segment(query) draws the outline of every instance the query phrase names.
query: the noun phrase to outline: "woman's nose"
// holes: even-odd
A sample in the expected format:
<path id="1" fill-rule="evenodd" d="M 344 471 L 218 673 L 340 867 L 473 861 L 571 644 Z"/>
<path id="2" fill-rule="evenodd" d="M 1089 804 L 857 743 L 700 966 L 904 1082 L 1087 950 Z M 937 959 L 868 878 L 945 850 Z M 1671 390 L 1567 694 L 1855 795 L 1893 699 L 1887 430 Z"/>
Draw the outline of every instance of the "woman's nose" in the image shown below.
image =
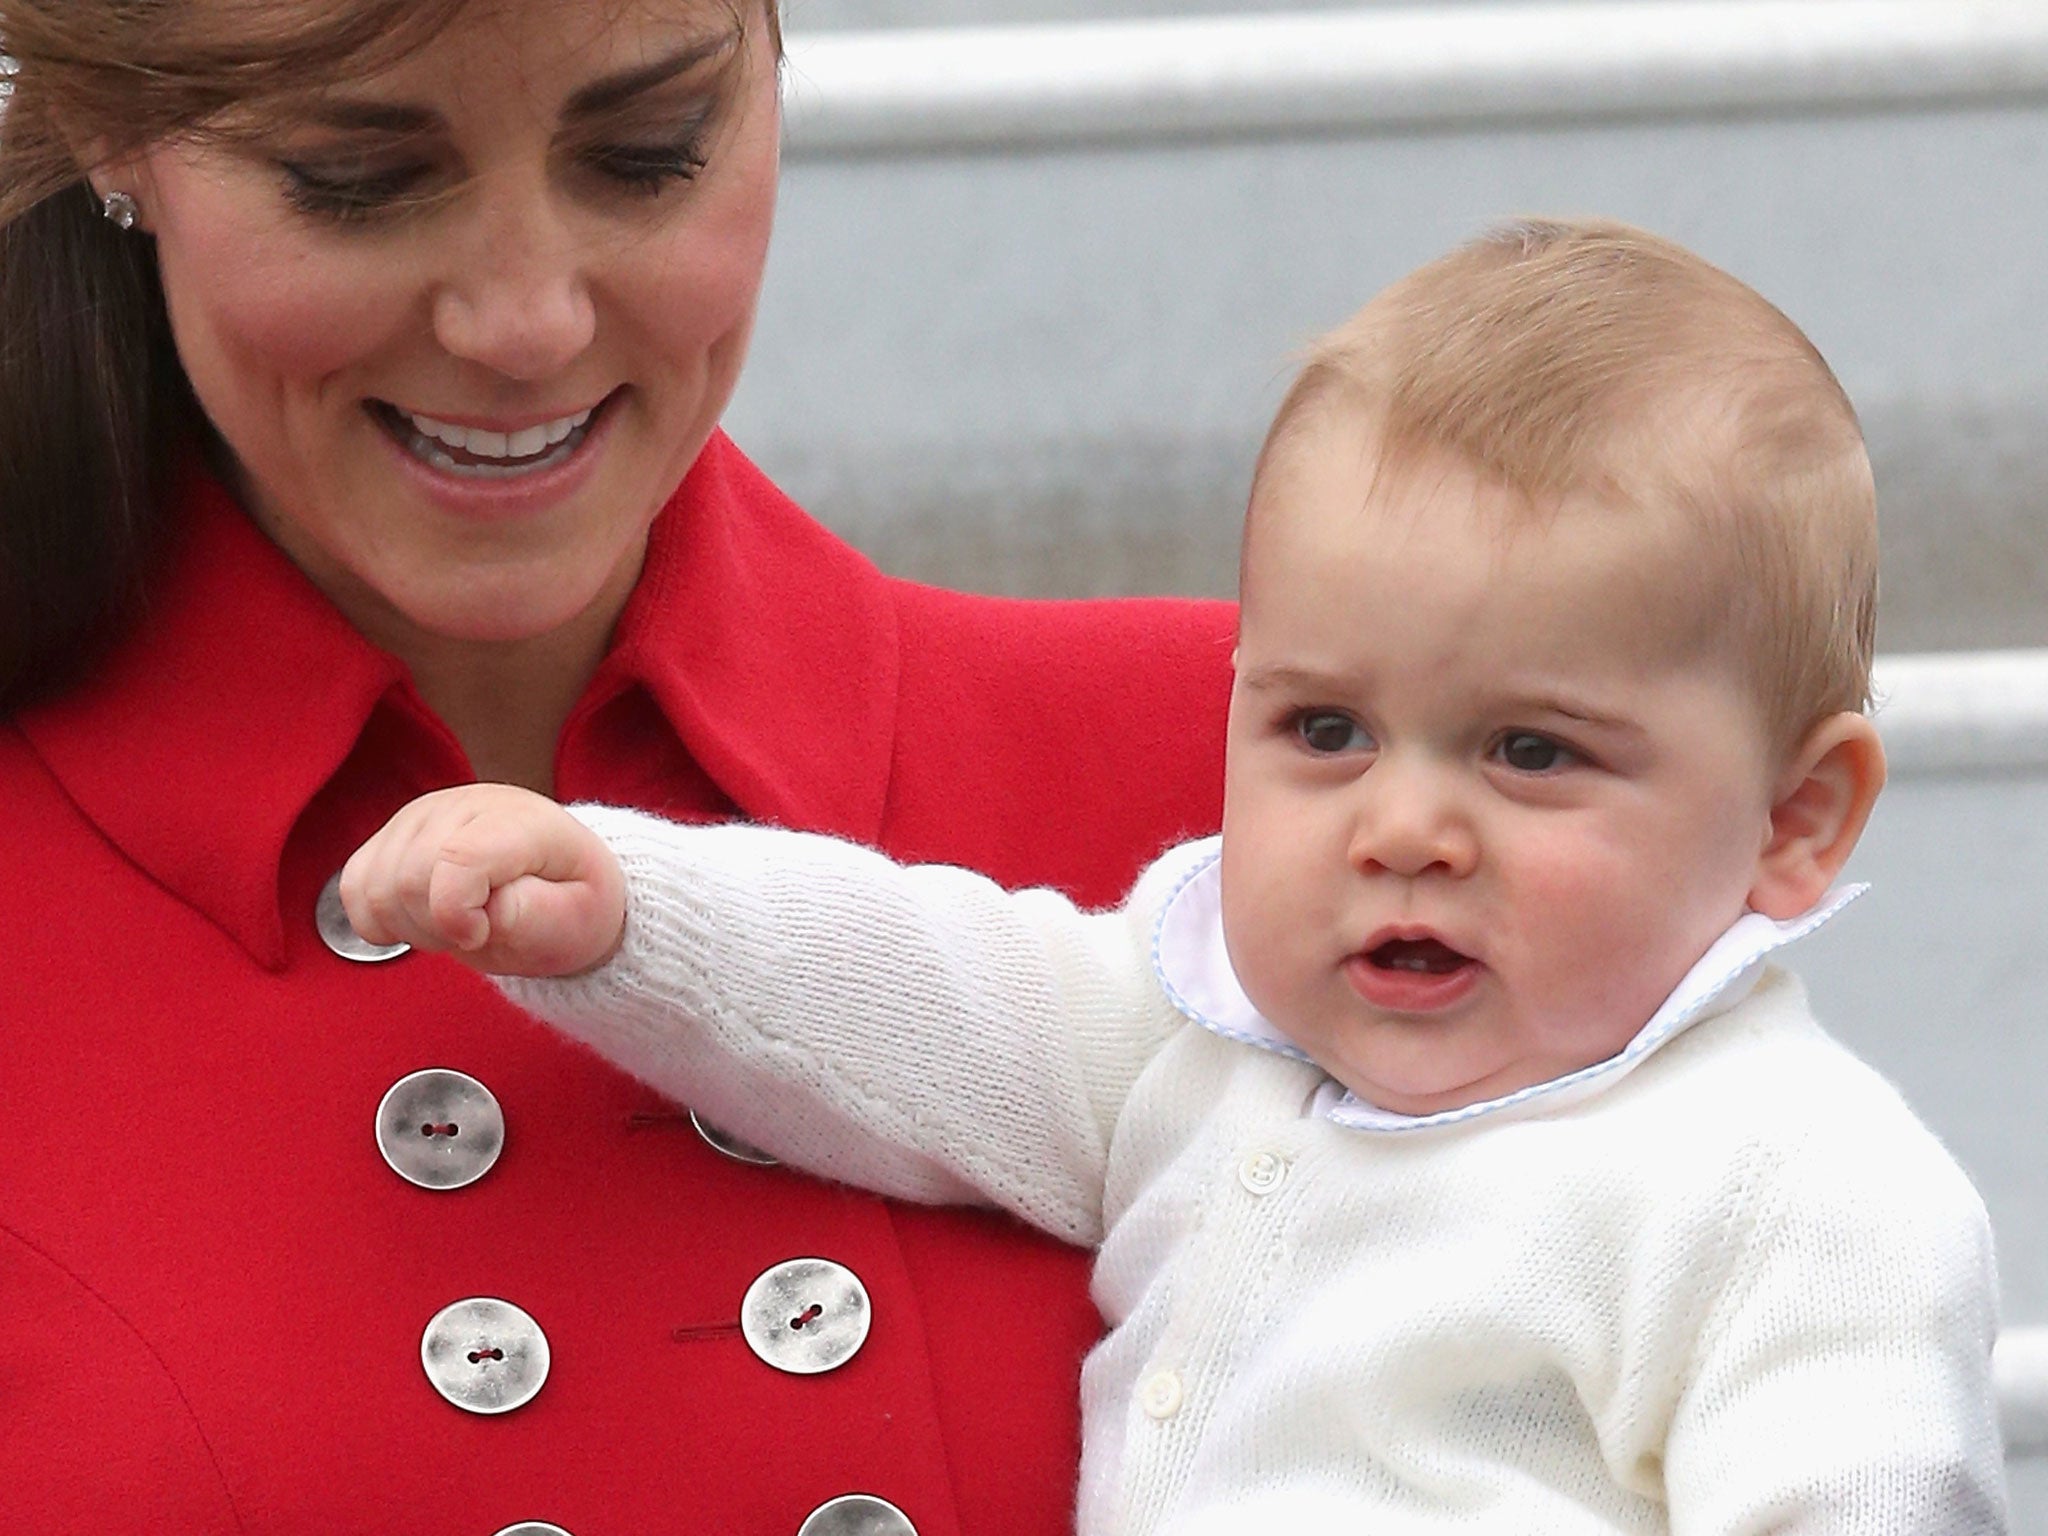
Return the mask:
<path id="1" fill-rule="evenodd" d="M 1472 873 L 1479 856 L 1477 835 L 1448 769 L 1427 765 L 1402 765 L 1385 756 L 1357 781 L 1358 800 L 1349 852 L 1354 869 L 1380 871 L 1410 878 L 1433 872 L 1459 877 Z"/>
<path id="2" fill-rule="evenodd" d="M 450 353 L 512 379 L 534 382 L 561 372 L 592 344 L 596 322 L 586 247 L 541 198 L 500 198 L 491 201 L 465 245 L 459 269 L 445 275 L 434 301 L 433 323 L 438 342 Z"/>

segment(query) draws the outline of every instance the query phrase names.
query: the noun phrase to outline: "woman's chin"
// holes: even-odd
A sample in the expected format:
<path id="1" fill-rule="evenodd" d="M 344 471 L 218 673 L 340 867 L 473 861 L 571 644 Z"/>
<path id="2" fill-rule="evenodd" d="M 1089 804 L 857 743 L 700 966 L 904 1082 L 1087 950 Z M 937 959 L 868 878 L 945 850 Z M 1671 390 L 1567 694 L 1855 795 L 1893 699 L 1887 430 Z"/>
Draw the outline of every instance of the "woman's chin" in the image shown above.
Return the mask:
<path id="1" fill-rule="evenodd" d="M 498 601 L 480 604 L 473 601 L 423 604 L 400 610 L 412 628 L 424 636 L 461 645 L 514 647 L 541 642 L 568 633 L 600 628 L 608 633 L 624 603 L 607 602 L 602 587 L 582 601 L 565 601 L 560 588 L 545 592 L 506 592 Z"/>
<path id="2" fill-rule="evenodd" d="M 558 638 L 608 636 L 637 579 L 644 545 L 636 545 L 610 568 L 539 556 L 512 569 L 456 566 L 439 570 L 433 580 L 422 582 L 418 575 L 430 556 L 386 581 L 376 572 L 357 572 L 329 596 L 355 626 L 380 646 L 410 659 L 418 646 L 519 647 Z"/>

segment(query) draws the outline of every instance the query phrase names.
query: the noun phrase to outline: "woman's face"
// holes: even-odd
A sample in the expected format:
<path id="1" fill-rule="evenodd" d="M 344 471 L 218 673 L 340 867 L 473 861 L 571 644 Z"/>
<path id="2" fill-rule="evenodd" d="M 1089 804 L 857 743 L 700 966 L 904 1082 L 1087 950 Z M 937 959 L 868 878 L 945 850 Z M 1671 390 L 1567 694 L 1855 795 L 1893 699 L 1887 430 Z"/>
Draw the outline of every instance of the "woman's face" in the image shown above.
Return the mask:
<path id="1" fill-rule="evenodd" d="M 474 642 L 533 640 L 584 619 L 609 626 L 637 574 L 649 524 L 706 441 L 731 394 L 748 340 L 771 225 L 778 156 L 777 64 L 766 12 L 751 0 L 478 0 L 427 46 L 383 73 L 336 81 L 251 142 L 162 143 L 127 168 L 158 251 L 176 346 L 201 403 L 234 455 L 251 511 L 285 550 L 366 633 L 401 648 L 409 631 Z"/>

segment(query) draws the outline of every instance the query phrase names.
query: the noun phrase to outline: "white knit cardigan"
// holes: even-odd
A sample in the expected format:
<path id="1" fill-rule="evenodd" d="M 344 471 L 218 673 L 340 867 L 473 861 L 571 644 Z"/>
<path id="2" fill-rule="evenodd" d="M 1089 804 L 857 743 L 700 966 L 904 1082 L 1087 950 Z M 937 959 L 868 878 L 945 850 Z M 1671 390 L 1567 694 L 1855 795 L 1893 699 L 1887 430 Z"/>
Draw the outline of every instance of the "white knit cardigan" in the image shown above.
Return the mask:
<path id="1" fill-rule="evenodd" d="M 1995 1288 L 1988 1221 L 1968 1181 L 1887 1084 L 1818 1029 L 1795 979 L 1770 970 L 1740 1004 L 1664 1042 L 1631 1072 L 1572 1104 L 1398 1136 L 1336 1124 L 1320 1070 L 1192 1024 L 1169 1000 L 1152 958 L 1160 908 L 1206 850 L 1178 849 L 1149 870 L 1120 912 L 1087 915 L 1045 890 L 1013 894 L 958 868 L 902 868 L 851 844 L 753 827 L 678 828 L 630 813 L 582 807 L 629 874 L 628 934 L 616 959 L 579 979 L 504 983 L 513 998 L 714 1123 L 797 1166 L 913 1200 L 994 1203 L 1065 1239 L 1099 1247 L 1093 1294 L 1111 1329 L 1083 1370 L 1082 1536 L 1263 1536 L 1270 1532 L 1882 1536 L 1978 1536 L 2006 1529 L 1991 1372 Z"/>

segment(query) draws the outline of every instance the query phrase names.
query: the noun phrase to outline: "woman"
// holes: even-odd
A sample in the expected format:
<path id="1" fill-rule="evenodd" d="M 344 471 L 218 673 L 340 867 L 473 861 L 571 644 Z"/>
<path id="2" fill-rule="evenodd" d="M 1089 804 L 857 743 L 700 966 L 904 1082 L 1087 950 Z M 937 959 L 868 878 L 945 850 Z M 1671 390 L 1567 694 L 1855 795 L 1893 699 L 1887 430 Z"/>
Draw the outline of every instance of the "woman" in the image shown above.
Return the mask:
<path id="1" fill-rule="evenodd" d="M 1058 1532 L 1069 1520 L 1077 1361 L 1096 1331 L 1081 1258 L 980 1214 L 897 1207 L 775 1169 L 508 1010 L 455 965 L 365 951 L 321 897 L 347 851 L 415 793 L 480 776 L 692 818 L 738 816 L 812 827 L 1108 902 L 1146 856 L 1213 821 L 1231 618 L 1216 604 L 1016 604 L 891 582 L 795 511 L 715 428 L 744 355 L 772 212 L 777 154 L 776 17 L 750 0 L 348 0 L 0 0 L 0 49 L 19 61 L 0 147 L 0 801 L 7 808 L 0 970 L 0 1504 L 21 1528 L 71 1532 L 761 1533 Z"/>

